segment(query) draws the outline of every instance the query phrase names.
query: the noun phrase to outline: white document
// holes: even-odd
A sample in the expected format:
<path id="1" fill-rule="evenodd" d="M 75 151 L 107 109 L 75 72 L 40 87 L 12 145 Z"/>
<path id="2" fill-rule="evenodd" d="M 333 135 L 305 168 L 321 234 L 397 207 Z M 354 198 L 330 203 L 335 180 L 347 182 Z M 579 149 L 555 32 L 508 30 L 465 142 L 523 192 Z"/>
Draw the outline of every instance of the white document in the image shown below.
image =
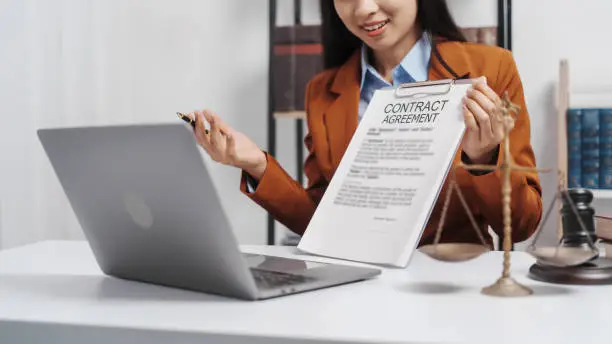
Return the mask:
<path id="1" fill-rule="evenodd" d="M 298 246 L 300 250 L 313 254 L 355 261 L 400 267 L 406 267 L 419 242 L 463 136 L 465 126 L 462 108 L 462 100 L 471 84 L 471 80 L 446 81 L 427 82 L 380 90 L 375 93 L 329 185 Z"/>

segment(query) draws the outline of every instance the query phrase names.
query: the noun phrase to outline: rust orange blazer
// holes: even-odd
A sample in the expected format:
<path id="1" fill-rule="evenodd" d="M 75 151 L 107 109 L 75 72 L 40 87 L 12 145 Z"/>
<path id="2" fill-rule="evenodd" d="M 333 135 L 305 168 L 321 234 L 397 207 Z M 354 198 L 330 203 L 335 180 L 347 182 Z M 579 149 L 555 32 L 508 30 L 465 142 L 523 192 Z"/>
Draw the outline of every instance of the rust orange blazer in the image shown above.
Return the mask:
<path id="1" fill-rule="evenodd" d="M 309 153 L 303 166 L 308 182 L 306 189 L 297 183 L 279 164 L 274 157 L 267 155 L 268 163 L 266 171 L 253 193 L 248 193 L 246 186 L 246 174 L 242 173 L 240 190 L 270 213 L 274 218 L 299 235 L 304 232 L 338 165 L 358 125 L 358 106 L 360 94 L 360 61 L 358 51 L 345 64 L 338 68 L 327 70 L 314 77 L 308 84 L 305 97 L 308 132 L 304 140 Z M 522 84 L 513 57 L 509 51 L 496 47 L 457 42 L 440 42 L 438 46 L 439 53 L 457 75 L 472 77 L 486 76 L 489 85 L 500 97 L 507 90 L 512 101 L 521 107 L 510 140 L 510 150 L 516 163 L 523 166 L 535 167 L 535 158 L 530 142 L 530 121 L 525 103 Z M 503 220 L 501 198 L 501 173 L 497 171 L 481 175 L 475 175 L 463 169 L 457 169 L 456 179 L 481 230 L 485 231 L 489 225 L 499 235 L 503 235 Z M 523 241 L 533 234 L 540 220 L 542 212 L 541 189 L 537 173 L 513 172 L 511 176 L 512 190 L 512 212 L 513 242 Z M 455 192 L 449 207 L 441 242 L 480 242 Z M 442 208 L 444 196 L 448 189 L 446 181 L 419 244 L 426 244 L 432 242 Z M 429 70 L 429 80 L 449 79 L 453 77 L 432 54 Z M 453 165 L 461 161 L 460 149 L 456 154 Z M 504 150 L 500 149 L 498 162 Z"/>

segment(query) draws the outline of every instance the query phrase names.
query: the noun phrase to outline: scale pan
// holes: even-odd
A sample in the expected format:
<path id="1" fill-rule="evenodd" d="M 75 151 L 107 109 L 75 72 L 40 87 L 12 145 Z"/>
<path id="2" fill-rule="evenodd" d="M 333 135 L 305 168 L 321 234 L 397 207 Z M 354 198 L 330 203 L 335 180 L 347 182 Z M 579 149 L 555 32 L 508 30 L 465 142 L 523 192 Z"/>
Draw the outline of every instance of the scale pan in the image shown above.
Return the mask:
<path id="1" fill-rule="evenodd" d="M 537 259 L 539 264 L 557 267 L 567 267 L 580 265 L 589 261 L 597 257 L 598 255 L 598 251 L 592 248 L 586 247 L 569 247 L 562 246 L 558 247 L 541 247 L 528 249 L 527 252 Z"/>
<path id="2" fill-rule="evenodd" d="M 418 250 L 435 260 L 450 262 L 461 262 L 476 258 L 485 253 L 490 251 L 489 247 L 483 245 L 467 243 L 443 243 L 441 244 L 424 245 Z"/>

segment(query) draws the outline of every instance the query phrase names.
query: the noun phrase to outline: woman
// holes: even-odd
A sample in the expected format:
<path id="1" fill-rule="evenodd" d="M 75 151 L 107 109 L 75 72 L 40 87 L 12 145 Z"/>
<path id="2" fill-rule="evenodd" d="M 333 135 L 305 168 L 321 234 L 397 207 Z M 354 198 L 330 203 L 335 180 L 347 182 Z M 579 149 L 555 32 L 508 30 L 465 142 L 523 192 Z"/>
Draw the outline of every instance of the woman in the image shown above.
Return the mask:
<path id="1" fill-rule="evenodd" d="M 321 0 L 326 70 L 313 78 L 308 84 L 305 97 L 308 128 L 305 143 L 309 152 L 304 168 L 309 184 L 305 189 L 291 178 L 273 157 L 264 152 L 243 134 L 228 126 L 216 115 L 208 110 L 192 113 L 197 122 L 196 137 L 199 143 L 215 161 L 242 169 L 241 190 L 295 233 L 303 233 L 336 169 L 374 91 L 382 87 L 406 82 L 455 78 L 472 78 L 477 80 L 465 98 L 463 109 L 467 130 L 454 162 L 498 164 L 501 156 L 502 124 L 492 113 L 506 90 L 513 102 L 521 107 L 510 135 L 512 157 L 518 165 L 535 167 L 535 158 L 530 142 L 530 125 L 521 83 L 513 58 L 509 52 L 500 48 L 467 43 L 451 18 L 444 0 Z M 485 232 L 489 225 L 499 236 L 504 232 L 501 199 L 501 176 L 499 172 L 470 172 L 457 168 L 456 179 L 481 230 Z M 537 173 L 513 172 L 512 177 L 512 210 L 513 242 L 525 240 L 535 231 L 542 213 L 541 190 Z M 468 217 L 455 195 L 449 208 L 441 242 L 480 242 Z M 447 187 L 445 183 L 420 244 L 432 242 Z M 204 130 L 206 121 L 211 129 L 207 135 Z"/>

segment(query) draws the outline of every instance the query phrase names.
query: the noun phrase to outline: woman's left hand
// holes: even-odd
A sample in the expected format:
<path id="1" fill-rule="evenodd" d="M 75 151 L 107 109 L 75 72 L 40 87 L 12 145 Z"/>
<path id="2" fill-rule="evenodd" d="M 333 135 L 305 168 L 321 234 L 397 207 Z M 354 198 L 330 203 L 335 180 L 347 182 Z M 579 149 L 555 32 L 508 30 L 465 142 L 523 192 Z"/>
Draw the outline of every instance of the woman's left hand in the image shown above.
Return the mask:
<path id="1" fill-rule="evenodd" d="M 462 145 L 463 151 L 474 164 L 486 164 L 490 162 L 498 146 L 504 137 L 504 120 L 498 110 L 498 107 L 501 102 L 500 97 L 487 85 L 485 76 L 475 80 L 470 91 L 469 89 L 463 102 L 463 109 L 466 126 L 466 131 Z M 509 124 L 511 130 L 514 125 L 514 119 Z"/>

